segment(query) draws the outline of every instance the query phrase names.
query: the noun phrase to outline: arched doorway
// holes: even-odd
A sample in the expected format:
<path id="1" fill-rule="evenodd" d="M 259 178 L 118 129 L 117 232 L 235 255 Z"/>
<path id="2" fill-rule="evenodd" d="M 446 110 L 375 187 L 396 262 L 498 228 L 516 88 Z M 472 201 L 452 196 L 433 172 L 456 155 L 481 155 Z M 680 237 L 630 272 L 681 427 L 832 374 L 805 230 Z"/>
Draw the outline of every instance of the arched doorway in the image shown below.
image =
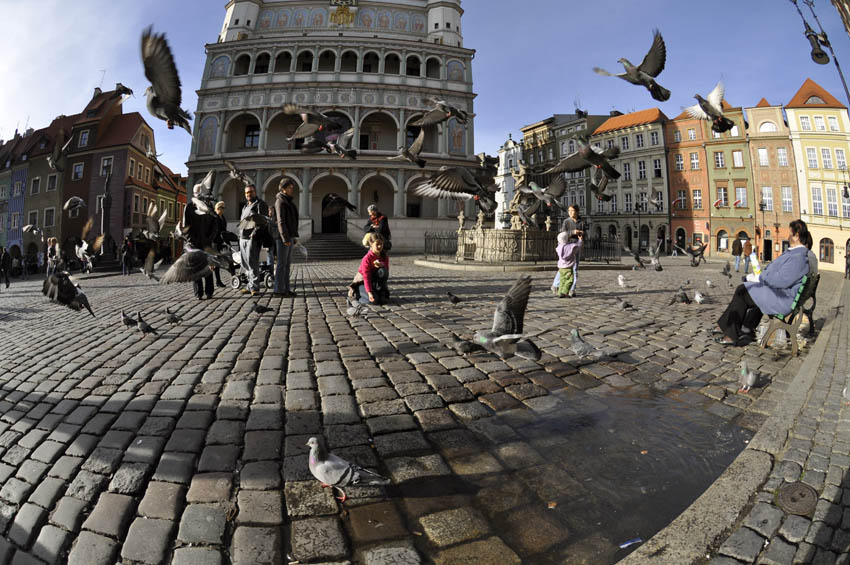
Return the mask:
<path id="1" fill-rule="evenodd" d="M 639 235 L 640 233 L 639 244 L 639 251 L 646 249 L 649 245 L 649 227 L 646 225 L 641 225 Z"/>
<path id="2" fill-rule="evenodd" d="M 608 235 L 609 239 L 616 239 L 617 235 L 617 230 L 616 225 L 612 224 L 608 226 Z"/>
<path id="3" fill-rule="evenodd" d="M 387 178 L 380 175 L 374 175 L 365 179 L 361 185 L 359 199 L 359 213 L 365 215 L 369 205 L 375 204 L 381 213 L 388 218 L 391 218 L 394 210 L 394 199 L 395 193 L 393 185 Z"/>
<path id="4" fill-rule="evenodd" d="M 663 254 L 667 252 L 666 239 L 666 226 L 658 226 L 656 233 L 656 241 L 659 242 L 660 240 L 660 250 Z"/>
<path id="5" fill-rule="evenodd" d="M 339 212 L 325 217 L 323 211 L 327 203 L 327 195 L 334 193 L 347 199 L 348 195 L 348 185 L 344 179 L 334 175 L 325 175 L 315 180 L 311 190 L 311 207 L 313 220 L 313 233 L 347 233 L 344 214 Z"/>
<path id="6" fill-rule="evenodd" d="M 602 228 L 600 225 L 596 225 L 594 229 L 594 235 L 595 239 L 600 240 L 602 237 Z"/>
<path id="7" fill-rule="evenodd" d="M 633 241 L 632 230 L 631 226 L 626 225 L 625 230 L 625 247 L 629 249 L 632 249 L 633 245 Z"/>
<path id="8" fill-rule="evenodd" d="M 685 229 L 679 226 L 676 231 L 676 245 L 682 248 L 686 248 L 687 235 Z"/>
<path id="9" fill-rule="evenodd" d="M 240 180 L 228 177 L 224 184 L 219 187 L 218 194 L 218 200 L 225 202 L 225 217 L 228 222 L 238 222 L 241 215 L 241 210 L 245 202 L 244 191 L 244 183 Z"/>
<path id="10" fill-rule="evenodd" d="M 372 150 L 395 151 L 398 149 L 397 142 L 397 136 L 398 128 L 393 118 L 388 114 L 381 112 L 374 112 L 365 117 L 361 122 L 359 135 L 360 139 L 356 140 L 357 146 L 360 150 Z"/>
<path id="11" fill-rule="evenodd" d="M 723 251 L 725 252 L 729 250 L 728 233 L 724 230 L 720 230 L 717 234 L 717 245 L 716 249 L 719 251 Z"/>

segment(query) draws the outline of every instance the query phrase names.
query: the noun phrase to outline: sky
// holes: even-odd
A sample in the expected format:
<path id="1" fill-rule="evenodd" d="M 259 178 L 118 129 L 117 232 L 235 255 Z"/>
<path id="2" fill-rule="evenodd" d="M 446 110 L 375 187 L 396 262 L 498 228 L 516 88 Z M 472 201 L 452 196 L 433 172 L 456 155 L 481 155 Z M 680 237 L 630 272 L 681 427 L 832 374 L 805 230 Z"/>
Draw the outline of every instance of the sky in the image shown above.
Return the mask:
<path id="1" fill-rule="evenodd" d="M 807 77 L 813 79 L 844 103 L 848 102 L 834 64 L 813 64 L 800 17 L 789 0 L 716 0 L 710 3 L 687 0 L 526 0 L 520 3 L 503 0 L 463 0 L 464 46 L 477 51 L 472 64 L 475 98 L 475 151 L 494 154 L 510 134 L 521 140 L 520 128 L 558 113 L 570 113 L 578 106 L 594 114 L 635 111 L 657 106 L 671 119 L 694 102 L 693 94 L 706 95 L 720 79 L 725 80 L 727 101 L 734 106 L 754 106 L 763 96 L 772 104 L 786 104 Z M 0 94 L 0 139 L 10 139 L 16 129 L 46 127 L 56 115 L 81 112 L 98 85 L 107 91 L 120 81 L 137 92 L 124 106 L 124 112 L 138 111 L 154 129 L 160 160 L 177 172 L 185 173 L 191 137 L 181 129 L 168 130 L 164 123 L 148 115 L 144 102 L 145 79 L 139 52 L 141 31 L 149 25 L 168 36 L 183 85 L 183 107 L 194 113 L 205 60 L 204 44 L 215 42 L 223 22 L 225 0 L 143 0 L 78 0 L 71 5 L 65 0 L 0 0 L 0 8 L 9 23 L 0 37 L 0 74 L 4 79 Z M 638 65 L 649 48 L 655 28 L 660 30 L 668 47 L 666 67 L 656 80 L 673 93 L 669 101 L 658 104 L 644 88 L 591 72 L 594 65 L 621 73 L 617 58 L 624 57 Z M 839 59 L 850 74 L 850 40 L 833 5 L 827 0 L 815 0 L 815 9 Z M 811 26 L 818 29 L 807 6 L 799 4 Z"/>

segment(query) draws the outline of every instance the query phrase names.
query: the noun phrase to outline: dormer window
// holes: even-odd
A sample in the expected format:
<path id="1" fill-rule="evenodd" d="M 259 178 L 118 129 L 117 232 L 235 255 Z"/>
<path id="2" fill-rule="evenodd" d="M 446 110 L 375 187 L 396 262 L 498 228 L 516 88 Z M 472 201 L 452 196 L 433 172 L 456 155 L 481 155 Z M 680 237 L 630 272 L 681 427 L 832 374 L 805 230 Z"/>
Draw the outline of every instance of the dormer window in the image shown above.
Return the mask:
<path id="1" fill-rule="evenodd" d="M 86 112 L 86 116 L 90 118 L 96 116 L 97 112 L 97 110 L 93 109 L 91 109 Z"/>
<path id="2" fill-rule="evenodd" d="M 80 134 L 78 146 L 81 147 L 85 147 L 88 145 L 89 135 L 89 130 L 84 130 L 80 132 Z"/>

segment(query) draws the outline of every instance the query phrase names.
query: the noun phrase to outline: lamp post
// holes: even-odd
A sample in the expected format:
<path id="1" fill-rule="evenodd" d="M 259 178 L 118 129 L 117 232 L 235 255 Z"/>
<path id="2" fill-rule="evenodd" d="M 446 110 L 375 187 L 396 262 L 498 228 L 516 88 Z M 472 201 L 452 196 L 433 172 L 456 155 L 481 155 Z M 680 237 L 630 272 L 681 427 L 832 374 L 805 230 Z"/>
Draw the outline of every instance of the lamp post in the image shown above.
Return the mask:
<path id="1" fill-rule="evenodd" d="M 761 200 L 758 206 L 759 210 L 762 214 L 761 235 L 761 256 L 762 261 L 765 261 L 765 252 L 764 248 L 765 234 L 766 225 L 765 222 L 764 213 L 766 208 L 766 204 L 764 200 Z"/>
<path id="2" fill-rule="evenodd" d="M 812 48 L 811 55 L 812 60 L 819 64 L 828 64 L 829 56 L 820 48 L 823 46 L 828 48 L 837 69 L 848 100 L 850 102 L 850 91 L 847 86 L 844 76 L 826 33 L 817 16 L 814 10 L 814 0 L 802 0 L 809 8 L 820 30 L 820 34 L 813 31 L 809 25 L 798 5 L 798 0 L 788 0 L 794 5 L 803 21 L 805 28 L 805 34 Z"/>

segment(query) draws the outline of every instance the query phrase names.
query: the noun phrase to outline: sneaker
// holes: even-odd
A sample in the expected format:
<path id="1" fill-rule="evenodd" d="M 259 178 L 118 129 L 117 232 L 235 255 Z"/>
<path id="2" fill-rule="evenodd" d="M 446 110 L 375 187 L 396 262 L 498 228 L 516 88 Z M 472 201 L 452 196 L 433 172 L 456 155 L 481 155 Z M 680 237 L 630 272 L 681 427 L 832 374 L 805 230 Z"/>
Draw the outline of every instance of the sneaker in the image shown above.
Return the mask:
<path id="1" fill-rule="evenodd" d="M 297 296 L 297 295 L 295 292 L 291 291 L 287 291 L 284 295 L 289 298 L 293 298 Z"/>
<path id="2" fill-rule="evenodd" d="M 258 295 L 261 293 L 257 290 L 251 290 L 250 292 L 250 296 L 253 297 Z"/>
<path id="3" fill-rule="evenodd" d="M 557 295 L 558 293 L 558 288 L 553 286 L 551 289 L 553 295 Z"/>
<path id="4" fill-rule="evenodd" d="M 251 294 L 252 291 L 246 288 L 240 290 L 240 293 L 244 295 Z"/>
<path id="5" fill-rule="evenodd" d="M 568 295 L 570 298 L 575 298 L 576 296 L 576 294 L 574 290 L 570 290 L 570 293 L 569 291 Z"/>
<path id="6" fill-rule="evenodd" d="M 216 285 L 217 287 L 222 288 L 226 288 L 226 285 L 224 283 L 218 282 Z"/>

